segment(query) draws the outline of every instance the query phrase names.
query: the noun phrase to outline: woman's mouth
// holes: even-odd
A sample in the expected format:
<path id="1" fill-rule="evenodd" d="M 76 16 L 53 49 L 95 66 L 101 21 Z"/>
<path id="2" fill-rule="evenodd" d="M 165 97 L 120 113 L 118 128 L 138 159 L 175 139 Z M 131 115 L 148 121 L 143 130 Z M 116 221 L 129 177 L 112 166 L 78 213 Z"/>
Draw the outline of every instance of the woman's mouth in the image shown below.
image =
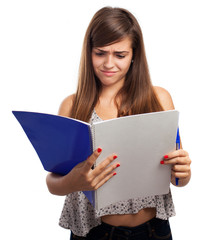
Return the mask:
<path id="1" fill-rule="evenodd" d="M 101 70 L 101 71 L 104 75 L 109 77 L 113 76 L 116 72 L 117 71 L 109 71 Z"/>

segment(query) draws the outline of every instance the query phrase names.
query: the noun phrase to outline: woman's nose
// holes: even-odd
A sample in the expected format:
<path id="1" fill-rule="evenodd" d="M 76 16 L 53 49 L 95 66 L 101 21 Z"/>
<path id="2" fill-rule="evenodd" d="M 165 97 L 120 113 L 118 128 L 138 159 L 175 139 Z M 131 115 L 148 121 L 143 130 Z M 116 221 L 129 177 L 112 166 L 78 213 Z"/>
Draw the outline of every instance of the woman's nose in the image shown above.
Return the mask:
<path id="1" fill-rule="evenodd" d="M 106 56 L 105 60 L 103 66 L 104 64 L 104 67 L 109 69 L 114 67 L 114 61 L 112 56 L 111 55 L 107 55 L 109 56 Z"/>

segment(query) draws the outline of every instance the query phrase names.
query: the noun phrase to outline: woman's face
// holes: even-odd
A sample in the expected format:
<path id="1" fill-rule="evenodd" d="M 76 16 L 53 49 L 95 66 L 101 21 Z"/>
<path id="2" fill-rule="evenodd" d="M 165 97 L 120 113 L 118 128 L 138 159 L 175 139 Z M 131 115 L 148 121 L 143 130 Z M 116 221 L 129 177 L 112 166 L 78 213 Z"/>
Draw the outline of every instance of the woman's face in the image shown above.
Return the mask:
<path id="1" fill-rule="evenodd" d="M 125 38 L 119 42 L 107 46 L 101 47 L 94 47 L 92 50 L 92 62 L 95 74 L 98 77 L 102 84 L 102 86 L 110 86 L 117 85 L 122 86 L 124 82 L 125 78 L 126 75 L 129 69 L 131 62 L 133 53 L 132 48 L 132 43 L 129 37 Z"/>

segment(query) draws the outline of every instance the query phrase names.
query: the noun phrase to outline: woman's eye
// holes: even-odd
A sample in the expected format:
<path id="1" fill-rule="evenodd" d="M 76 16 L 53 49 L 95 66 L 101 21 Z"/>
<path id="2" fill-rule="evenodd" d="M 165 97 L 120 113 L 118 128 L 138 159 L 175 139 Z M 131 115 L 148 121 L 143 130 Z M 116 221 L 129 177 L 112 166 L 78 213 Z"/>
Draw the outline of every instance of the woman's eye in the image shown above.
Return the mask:
<path id="1" fill-rule="evenodd" d="M 121 59 L 126 57 L 123 55 L 116 55 L 117 57 Z"/>
<path id="2" fill-rule="evenodd" d="M 98 56 L 103 56 L 104 54 L 105 53 L 98 52 L 94 53 Z"/>
<path id="3" fill-rule="evenodd" d="M 102 52 L 95 52 L 95 55 L 98 56 L 104 56 L 106 54 Z M 124 58 L 125 56 L 124 55 L 116 54 L 115 56 L 120 59 Z"/>

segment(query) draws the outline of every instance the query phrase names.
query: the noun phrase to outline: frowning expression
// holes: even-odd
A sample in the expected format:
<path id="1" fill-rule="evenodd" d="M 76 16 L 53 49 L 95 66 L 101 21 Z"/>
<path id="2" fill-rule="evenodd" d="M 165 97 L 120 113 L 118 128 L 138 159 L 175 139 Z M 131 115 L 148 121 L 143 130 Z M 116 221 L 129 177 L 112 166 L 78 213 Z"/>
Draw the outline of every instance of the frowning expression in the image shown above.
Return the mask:
<path id="1" fill-rule="evenodd" d="M 102 84 L 102 86 L 106 86 L 113 85 L 117 84 L 122 86 L 124 82 L 127 73 L 131 64 L 132 57 L 133 53 L 132 48 L 132 43 L 129 37 L 125 37 L 120 41 L 110 45 L 102 47 L 94 47 L 92 50 L 92 62 L 95 74 L 98 77 Z"/>

